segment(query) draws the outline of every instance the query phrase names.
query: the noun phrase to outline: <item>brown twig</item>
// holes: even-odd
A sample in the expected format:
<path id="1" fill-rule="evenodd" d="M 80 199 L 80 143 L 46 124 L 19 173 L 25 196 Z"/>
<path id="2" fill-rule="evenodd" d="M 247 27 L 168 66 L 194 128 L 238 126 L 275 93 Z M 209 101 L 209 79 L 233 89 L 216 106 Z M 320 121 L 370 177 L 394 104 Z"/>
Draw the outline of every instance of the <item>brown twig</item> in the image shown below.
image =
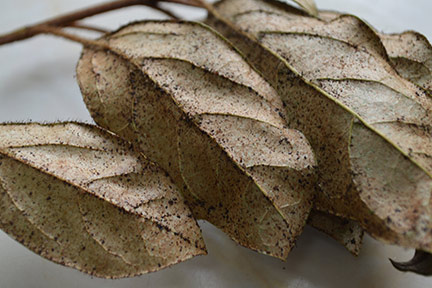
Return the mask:
<path id="1" fill-rule="evenodd" d="M 162 8 L 157 2 L 155 3 L 146 5 L 154 9 L 159 11 L 173 19 L 180 19 L 179 17 L 172 12 L 164 8 Z"/>
<path id="2" fill-rule="evenodd" d="M 139 5 L 143 5 L 155 8 L 165 13 L 166 10 L 157 6 L 157 3 L 161 1 L 186 5 L 196 7 L 202 7 L 201 4 L 193 0 L 120 0 L 101 4 L 81 10 L 63 15 L 41 23 L 19 29 L 8 34 L 0 36 L 0 45 L 26 39 L 45 32 L 40 32 L 47 27 L 63 27 L 82 19 L 107 12 L 127 7 Z M 173 15 L 171 12 L 167 12 Z"/>
<path id="3" fill-rule="evenodd" d="M 107 49 L 109 49 L 108 44 L 107 46 L 105 42 L 98 40 L 88 39 L 77 35 L 66 32 L 65 32 L 63 28 L 59 27 L 51 26 L 47 25 L 47 26 L 38 25 L 36 29 L 38 29 L 38 34 L 48 34 L 58 36 L 72 41 L 75 42 L 83 44 L 85 46 L 93 46 L 102 48 Z"/>
<path id="4" fill-rule="evenodd" d="M 110 32 L 111 31 L 103 28 L 92 26 L 86 25 L 88 24 L 84 24 L 77 22 L 76 22 L 69 24 L 67 27 L 82 29 L 92 31 L 103 33 L 105 34 Z M 54 26 L 49 26 L 52 27 Z"/>

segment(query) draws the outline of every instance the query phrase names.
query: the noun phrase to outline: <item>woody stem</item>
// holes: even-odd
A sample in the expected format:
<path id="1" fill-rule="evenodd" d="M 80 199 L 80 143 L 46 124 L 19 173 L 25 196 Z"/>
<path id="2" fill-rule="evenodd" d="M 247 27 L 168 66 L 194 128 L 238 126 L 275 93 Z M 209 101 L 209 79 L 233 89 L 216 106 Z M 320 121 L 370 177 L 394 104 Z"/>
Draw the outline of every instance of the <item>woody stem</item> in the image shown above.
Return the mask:
<path id="1" fill-rule="evenodd" d="M 22 40 L 41 34 L 45 27 L 51 26 L 52 27 L 64 27 L 77 21 L 85 18 L 111 11 L 127 7 L 138 5 L 143 5 L 155 8 L 159 2 L 165 2 L 174 3 L 197 7 L 202 7 L 201 4 L 193 0 L 119 0 L 105 3 L 104 3 L 60 16 L 34 25 L 25 27 L 4 35 L 0 36 L 0 45 Z"/>

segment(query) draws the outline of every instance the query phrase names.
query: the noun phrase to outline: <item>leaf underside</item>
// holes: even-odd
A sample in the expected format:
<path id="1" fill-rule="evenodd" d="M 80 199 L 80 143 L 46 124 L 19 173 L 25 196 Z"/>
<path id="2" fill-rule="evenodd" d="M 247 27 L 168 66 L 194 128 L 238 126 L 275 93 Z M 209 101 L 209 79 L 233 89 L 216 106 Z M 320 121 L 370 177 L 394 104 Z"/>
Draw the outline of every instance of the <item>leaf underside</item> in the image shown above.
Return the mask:
<path id="1" fill-rule="evenodd" d="M 390 58 L 390 62 L 396 70 L 401 76 L 422 87 L 430 93 L 432 93 L 432 46 L 424 35 L 414 31 L 408 31 L 398 34 L 389 34 L 377 33 L 387 53 Z M 328 22 L 329 22 L 341 16 L 343 14 L 333 11 L 319 11 L 319 17 Z"/>
<path id="2" fill-rule="evenodd" d="M 317 229 L 325 233 L 340 243 L 351 253 L 355 256 L 359 255 L 362 243 L 363 237 L 364 232 L 360 225 L 355 221 L 338 217 L 337 216 L 320 211 L 315 210 L 311 212 L 308 220 L 308 224 Z"/>
<path id="3" fill-rule="evenodd" d="M 349 15 L 340 15 L 327 21 L 309 17 L 292 7 L 271 1 L 247 0 L 220 1 L 207 21 L 238 46 L 249 58 L 278 92 L 285 105 L 289 125 L 303 132 L 310 141 L 315 151 L 318 163 L 318 184 L 321 188 L 314 206 L 320 210 L 356 220 L 373 236 L 387 242 L 432 252 L 431 192 L 432 188 L 432 148 L 431 144 L 432 118 L 432 99 L 427 91 L 400 76 L 393 66 L 385 48 L 376 32 L 356 17 Z"/>
<path id="4" fill-rule="evenodd" d="M 231 45 L 211 30 L 200 24 L 186 22 L 151 21 L 129 25 L 104 38 L 110 51 L 85 50 L 78 65 L 77 71 L 78 79 L 88 109 L 98 124 L 133 142 L 137 148 L 167 171 L 181 189 L 196 218 L 207 220 L 220 228 L 240 244 L 263 253 L 284 259 L 294 244 L 296 238 L 302 231 L 312 206 L 314 190 L 312 169 L 315 163 L 314 156 L 306 139 L 298 131 L 286 128 L 281 101 L 271 86 L 254 70 L 245 61 Z"/>
<path id="5" fill-rule="evenodd" d="M 31 250 L 52 261 L 99 277 L 110 278 L 129 277 L 158 270 L 198 255 L 206 254 L 201 232 L 179 192 L 165 172 L 133 150 L 130 144 L 94 126 L 75 123 L 53 124 L 2 124 L 0 128 L 0 228 Z"/>
<path id="6" fill-rule="evenodd" d="M 207 252 L 195 219 L 205 219 L 220 228 L 241 245 L 284 260 L 307 222 L 340 242 L 354 255 L 358 255 L 364 229 L 373 236 L 386 242 L 417 249 L 413 259 L 407 262 L 390 261 L 396 269 L 432 276 L 432 46 L 423 35 L 410 31 L 399 34 L 381 34 L 355 16 L 317 10 L 313 0 L 294 0 L 305 12 L 275 0 L 222 0 L 206 21 L 235 44 L 245 55 L 241 54 L 222 37 L 203 24 L 180 21 L 149 21 L 130 24 L 98 40 L 105 48 L 92 47 L 84 50 L 77 68 L 78 81 L 87 106 L 96 123 L 130 142 L 94 126 L 76 123 L 0 125 L 0 228 L 33 251 L 50 260 L 99 277 L 112 278 L 129 277 L 158 270 Z"/>

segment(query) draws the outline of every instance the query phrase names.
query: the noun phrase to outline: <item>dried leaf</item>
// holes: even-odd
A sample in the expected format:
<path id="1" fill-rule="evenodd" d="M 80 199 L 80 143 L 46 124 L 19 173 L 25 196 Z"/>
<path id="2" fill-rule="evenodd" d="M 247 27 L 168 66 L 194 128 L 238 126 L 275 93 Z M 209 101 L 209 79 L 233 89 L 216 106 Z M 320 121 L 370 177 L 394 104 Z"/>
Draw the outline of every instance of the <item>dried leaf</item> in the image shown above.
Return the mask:
<path id="1" fill-rule="evenodd" d="M 327 234 L 343 245 L 350 252 L 354 255 L 358 256 L 361 248 L 363 236 L 364 232 L 360 225 L 355 221 L 335 216 L 321 211 L 313 210 L 310 215 L 308 220 L 308 224 L 317 229 Z"/>
<path id="2" fill-rule="evenodd" d="M 432 93 L 432 46 L 425 36 L 413 31 L 409 31 L 399 34 L 380 34 L 380 37 L 395 68 L 402 76 L 417 84 Z"/>
<path id="3" fill-rule="evenodd" d="M 99 277 L 113 278 L 128 277 L 161 269 L 197 255 L 206 254 L 204 243 L 199 229 L 181 195 L 165 172 L 133 150 L 130 144 L 94 126 L 75 123 L 55 124 L 2 124 L 0 128 L 0 227 L 7 233 L 33 251 L 50 260 Z"/>
<path id="4" fill-rule="evenodd" d="M 397 269 L 401 271 L 409 272 L 415 272 L 415 273 L 423 275 L 428 276 L 432 275 L 432 254 L 420 250 L 416 250 L 414 257 L 409 261 L 407 262 L 397 262 L 395 261 L 390 259 L 391 262 L 393 266 Z"/>
<path id="5" fill-rule="evenodd" d="M 294 0 L 292 1 L 296 3 L 299 5 L 303 8 L 304 8 L 306 12 L 312 16 L 318 16 L 318 10 L 317 8 L 314 0 Z"/>
<path id="6" fill-rule="evenodd" d="M 320 210 L 359 221 L 370 234 L 384 241 L 432 252 L 431 192 L 432 188 L 432 147 L 431 143 L 432 119 L 432 98 L 424 90 L 401 77 L 392 67 L 385 49 L 376 33 L 366 24 L 354 16 L 343 15 L 328 22 L 307 16 L 287 5 L 283 8 L 273 1 L 246 0 L 220 1 L 208 21 L 236 44 L 249 58 L 277 90 L 286 106 L 289 125 L 302 131 L 311 142 L 317 156 L 319 185 L 322 190 L 318 195 L 316 207 Z"/>
<path id="7" fill-rule="evenodd" d="M 109 50 L 85 49 L 77 68 L 78 80 L 87 106 L 96 122 L 100 125 L 131 141 L 152 160 L 161 165 L 181 188 L 195 217 L 207 220 L 220 228 L 241 245 L 280 258 L 285 258 L 303 229 L 312 205 L 314 156 L 307 141 L 300 132 L 285 127 L 280 99 L 274 91 L 228 42 L 201 24 L 184 22 L 150 22 L 129 25 L 104 38 Z"/>
<path id="8" fill-rule="evenodd" d="M 376 32 L 379 36 L 387 52 L 394 67 L 401 76 L 422 87 L 432 93 L 432 46 L 424 35 L 414 31 L 408 31 L 398 34 L 386 34 Z M 341 16 L 343 14 L 333 11 L 319 11 L 319 17 L 325 21 L 330 22 Z"/>

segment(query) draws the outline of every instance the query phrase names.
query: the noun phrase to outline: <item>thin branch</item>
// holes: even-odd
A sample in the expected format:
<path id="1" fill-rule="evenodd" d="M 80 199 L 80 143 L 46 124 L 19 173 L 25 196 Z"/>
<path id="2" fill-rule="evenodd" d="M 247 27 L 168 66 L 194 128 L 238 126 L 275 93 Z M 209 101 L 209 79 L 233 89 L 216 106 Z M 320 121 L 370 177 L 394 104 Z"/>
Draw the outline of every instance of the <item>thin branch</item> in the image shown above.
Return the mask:
<path id="1" fill-rule="evenodd" d="M 67 27 L 77 28 L 80 29 L 92 31 L 99 32 L 105 34 L 110 32 L 110 30 L 98 27 L 92 26 L 86 24 L 82 24 L 78 22 L 76 22 L 69 24 Z"/>
<path id="2" fill-rule="evenodd" d="M 204 0 L 192 0 L 196 3 L 197 7 L 203 8 L 207 10 L 210 13 L 214 14 L 218 14 L 213 4 Z"/>
<path id="3" fill-rule="evenodd" d="M 70 40 L 74 42 L 80 43 L 87 47 L 90 46 L 99 47 L 103 49 L 109 49 L 109 47 L 106 43 L 99 40 L 96 40 L 84 38 L 77 35 L 66 32 L 65 32 L 63 28 L 52 26 L 47 25 L 45 26 L 39 25 L 34 29 L 38 29 L 38 34 L 48 34 L 57 36 Z"/>
<path id="4" fill-rule="evenodd" d="M 107 12 L 131 6 L 142 5 L 149 6 L 154 8 L 159 1 L 174 3 L 197 7 L 201 7 L 200 3 L 193 0 L 122 0 L 116 1 L 105 3 L 67 14 L 30 26 L 19 29 L 6 35 L 0 36 L 0 45 L 30 38 L 41 33 L 41 26 L 43 30 L 48 26 L 56 26 L 63 27 L 82 19 Z M 159 7 L 158 10 L 163 9 Z"/>
<path id="5" fill-rule="evenodd" d="M 179 17 L 172 12 L 166 9 L 161 7 L 158 3 L 154 3 L 152 4 L 148 4 L 148 6 L 154 9 L 159 11 L 173 19 L 180 19 Z"/>

